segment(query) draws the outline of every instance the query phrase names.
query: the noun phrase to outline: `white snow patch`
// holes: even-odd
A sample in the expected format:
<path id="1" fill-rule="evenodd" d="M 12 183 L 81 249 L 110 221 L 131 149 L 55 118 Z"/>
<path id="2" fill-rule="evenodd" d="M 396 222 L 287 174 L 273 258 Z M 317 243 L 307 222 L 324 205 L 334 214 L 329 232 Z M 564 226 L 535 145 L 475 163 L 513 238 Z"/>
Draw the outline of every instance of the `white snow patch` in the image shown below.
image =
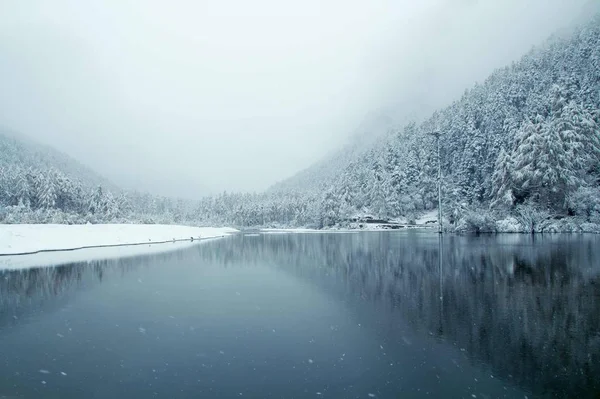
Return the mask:
<path id="1" fill-rule="evenodd" d="M 84 225 L 34 225 L 20 224 L 18 225 L 0 225 L 0 256 L 0 269 L 21 269 L 39 266 L 48 266 L 88 260 L 117 258 L 179 249 L 198 243 L 196 241 L 223 237 L 238 231 L 230 228 L 205 228 L 169 225 L 118 225 L 114 224 Z M 173 243 L 173 238 L 185 242 Z M 45 251 L 67 251 L 65 252 L 43 252 Z"/>
<path id="2" fill-rule="evenodd" d="M 419 225 L 426 224 L 431 224 L 437 226 L 438 220 L 438 211 L 439 210 L 435 209 L 421 215 L 420 217 L 416 218 L 415 223 Z"/>
<path id="3" fill-rule="evenodd" d="M 316 229 L 296 228 L 286 228 L 288 229 L 280 228 L 282 229 L 276 228 L 265 228 L 260 230 L 262 234 L 286 234 L 295 233 L 300 234 L 315 233 L 319 234 L 326 233 L 357 233 L 357 231 L 350 229 L 334 229 L 320 230 Z"/>
<path id="4" fill-rule="evenodd" d="M 496 221 L 496 227 L 498 232 L 507 233 L 516 233 L 524 231 L 523 227 L 516 218 L 510 216 L 504 219 Z"/>

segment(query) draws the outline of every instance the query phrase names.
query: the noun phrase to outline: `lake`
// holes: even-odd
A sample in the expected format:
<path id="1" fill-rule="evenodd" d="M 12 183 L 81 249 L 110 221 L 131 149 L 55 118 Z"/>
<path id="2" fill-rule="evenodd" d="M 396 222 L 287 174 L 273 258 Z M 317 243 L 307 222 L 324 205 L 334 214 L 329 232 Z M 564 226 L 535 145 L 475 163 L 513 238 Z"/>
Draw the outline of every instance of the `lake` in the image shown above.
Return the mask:
<path id="1" fill-rule="evenodd" d="M 600 393 L 600 236 L 554 235 L 443 236 L 424 231 L 333 234 L 242 234 L 172 252 L 113 260 L 95 261 L 15 271 L 0 271 L 0 398 L 468 398 L 597 398 Z"/>

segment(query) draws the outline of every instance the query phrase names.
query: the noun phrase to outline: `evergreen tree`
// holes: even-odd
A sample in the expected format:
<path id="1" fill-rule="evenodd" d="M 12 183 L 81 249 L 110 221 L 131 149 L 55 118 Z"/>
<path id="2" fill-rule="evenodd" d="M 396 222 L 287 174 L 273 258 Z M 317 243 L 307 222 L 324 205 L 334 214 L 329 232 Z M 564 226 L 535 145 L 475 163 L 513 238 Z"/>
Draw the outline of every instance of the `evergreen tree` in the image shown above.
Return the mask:
<path id="1" fill-rule="evenodd" d="M 40 174 L 38 180 L 36 197 L 37 199 L 37 207 L 44 209 L 53 209 L 56 204 L 56 194 L 55 183 L 51 176 L 43 174 Z"/>
<path id="2" fill-rule="evenodd" d="M 513 170 L 512 161 L 510 155 L 502 148 L 497 158 L 492 179 L 492 207 L 499 207 L 503 206 L 512 207 L 515 199 L 513 193 L 513 175 L 512 168 Z"/>
<path id="3" fill-rule="evenodd" d="M 326 191 L 321 201 L 320 208 L 320 215 L 319 226 L 320 228 L 333 226 L 340 221 L 340 203 L 339 199 L 335 195 L 332 189 Z"/>

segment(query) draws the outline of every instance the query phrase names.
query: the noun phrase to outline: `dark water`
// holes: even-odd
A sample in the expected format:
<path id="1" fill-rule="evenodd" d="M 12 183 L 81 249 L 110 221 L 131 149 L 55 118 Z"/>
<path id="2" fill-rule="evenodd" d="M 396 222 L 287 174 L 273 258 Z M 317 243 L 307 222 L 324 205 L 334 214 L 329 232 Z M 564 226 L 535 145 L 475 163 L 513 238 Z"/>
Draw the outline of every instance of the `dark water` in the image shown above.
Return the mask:
<path id="1" fill-rule="evenodd" d="M 600 397 L 600 236 L 552 236 L 444 237 L 441 246 L 436 234 L 410 233 L 381 233 L 237 236 L 166 254 L 109 261 L 98 261 L 13 272 L 0 272 L 0 398 L 436 398 L 471 398 Z"/>

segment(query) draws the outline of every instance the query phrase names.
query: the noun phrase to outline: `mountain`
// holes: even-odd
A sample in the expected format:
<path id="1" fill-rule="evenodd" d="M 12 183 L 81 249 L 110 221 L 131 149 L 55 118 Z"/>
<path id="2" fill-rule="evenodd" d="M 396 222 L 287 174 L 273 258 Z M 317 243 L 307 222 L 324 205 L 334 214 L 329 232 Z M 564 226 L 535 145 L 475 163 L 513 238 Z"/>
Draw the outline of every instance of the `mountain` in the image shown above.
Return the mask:
<path id="1" fill-rule="evenodd" d="M 43 145 L 34 141 L 23 135 L 17 133 L 5 128 L 0 128 L 0 168 L 5 169 L 11 167 L 15 168 L 41 170 L 55 170 L 63 174 L 71 179 L 80 181 L 85 187 L 94 187 L 101 185 L 112 189 L 116 189 L 115 185 L 92 170 L 65 154 L 51 147 Z"/>
<path id="2" fill-rule="evenodd" d="M 334 226 L 350 219 L 355 215 L 368 213 L 380 218 L 405 218 L 410 220 L 437 207 L 438 163 L 441 167 L 444 218 L 456 229 L 481 231 L 516 230 L 535 231 L 553 229 L 565 230 L 600 229 L 600 16 L 596 15 L 572 30 L 551 38 L 543 45 L 533 49 L 519 61 L 497 70 L 485 82 L 476 84 L 449 106 L 436 112 L 423 122 L 394 127 L 384 119 L 382 123 L 366 123 L 355 140 L 323 161 L 272 187 L 267 193 L 250 196 L 231 194 L 203 200 L 201 213 L 244 224 Z M 557 227 L 548 223 L 549 219 L 565 221 Z M 439 134 L 440 157 L 438 161 L 438 143 L 433 133 Z"/>
<path id="3" fill-rule="evenodd" d="M 484 207 L 503 212 L 512 211 L 525 204 L 546 212 L 559 215 L 581 213 L 579 197 L 594 197 L 600 213 L 598 184 L 600 173 L 600 16 L 596 16 L 566 36 L 552 38 L 541 47 L 534 49 L 519 61 L 496 71 L 483 83 L 475 85 L 450 106 L 437 112 L 421 124 L 409 124 L 380 148 L 369 151 L 351 162 L 336 179 L 331 193 L 340 209 L 351 211 L 366 209 L 381 217 L 405 216 L 437 207 L 437 141 L 430 133 L 440 133 L 440 156 L 446 217 L 452 221 L 465 216 L 466 211 Z"/>
<path id="4" fill-rule="evenodd" d="M 0 223 L 101 223 L 112 222 L 129 223 L 133 222 L 152 223 L 194 223 L 194 216 L 192 210 L 196 208 L 196 202 L 165 198 L 143 193 L 124 191 L 109 181 L 65 154 L 48 146 L 42 145 L 22 135 L 3 128 L 0 132 Z"/>
<path id="5" fill-rule="evenodd" d="M 497 70 L 484 82 L 476 84 L 449 106 L 436 112 L 423 122 L 397 126 L 381 112 L 368 116 L 348 144 L 322 161 L 259 194 L 226 193 L 192 202 L 136 193 L 112 194 L 110 190 L 90 187 L 106 183 L 100 177 L 59 152 L 12 136 L 0 135 L 0 222 L 83 222 L 130 221 L 241 226 L 307 226 L 321 228 L 346 224 L 357 215 L 369 214 L 380 219 L 403 218 L 410 222 L 437 207 L 438 165 L 442 173 L 443 216 L 453 229 L 465 231 L 600 231 L 600 14 L 570 31 L 551 38 L 543 45 L 533 49 L 519 61 Z"/>
<path id="6" fill-rule="evenodd" d="M 352 161 L 377 146 L 394 125 L 393 120 L 382 112 L 368 114 L 357 129 L 352 133 L 344 146 L 340 149 L 335 151 L 320 161 L 289 178 L 275 184 L 267 191 L 277 193 L 302 192 L 309 192 L 314 193 L 319 192 L 330 187 L 335 180 Z"/>

